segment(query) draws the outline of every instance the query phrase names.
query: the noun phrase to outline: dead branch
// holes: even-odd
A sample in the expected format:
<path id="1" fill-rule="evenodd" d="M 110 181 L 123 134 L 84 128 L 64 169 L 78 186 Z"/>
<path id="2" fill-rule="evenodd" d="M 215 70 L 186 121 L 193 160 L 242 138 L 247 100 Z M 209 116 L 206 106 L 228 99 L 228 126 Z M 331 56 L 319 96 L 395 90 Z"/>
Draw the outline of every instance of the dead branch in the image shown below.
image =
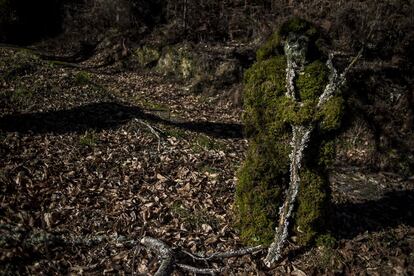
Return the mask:
<path id="1" fill-rule="evenodd" d="M 191 266 L 183 264 L 176 264 L 178 267 L 182 269 L 193 273 L 200 274 L 214 275 L 217 273 L 223 272 L 222 271 L 222 269 L 206 269 L 198 268 Z"/>
<path id="2" fill-rule="evenodd" d="M 153 128 L 155 127 L 153 127 L 147 123 L 139 119 L 134 118 L 136 119 L 133 120 L 145 126 L 149 129 L 151 133 L 155 135 L 158 140 L 158 145 L 157 150 L 160 151 L 161 145 L 161 139 L 159 133 Z"/>
<path id="3" fill-rule="evenodd" d="M 208 256 L 202 256 L 196 255 L 186 251 L 182 252 L 188 255 L 195 260 L 206 261 L 217 259 L 221 259 L 234 257 L 257 253 L 266 248 L 264 245 L 259 245 L 257 246 L 244 248 L 236 250 L 218 253 L 214 253 Z"/>
<path id="4" fill-rule="evenodd" d="M 178 252 L 173 251 L 173 249 L 160 240 L 149 237 L 142 238 L 140 243 L 144 246 L 149 250 L 156 253 L 161 262 L 161 264 L 157 271 L 155 275 L 168 275 L 168 274 L 174 266 L 184 270 L 198 274 L 203 274 L 214 275 L 223 271 L 223 268 L 199 268 L 185 264 L 177 262 L 177 256 L 181 253 L 191 257 L 195 261 L 202 261 L 206 262 L 208 261 L 228 258 L 257 253 L 266 248 L 262 245 L 257 246 L 244 248 L 236 250 L 229 251 L 216 253 L 206 256 L 201 256 L 182 250 Z"/>

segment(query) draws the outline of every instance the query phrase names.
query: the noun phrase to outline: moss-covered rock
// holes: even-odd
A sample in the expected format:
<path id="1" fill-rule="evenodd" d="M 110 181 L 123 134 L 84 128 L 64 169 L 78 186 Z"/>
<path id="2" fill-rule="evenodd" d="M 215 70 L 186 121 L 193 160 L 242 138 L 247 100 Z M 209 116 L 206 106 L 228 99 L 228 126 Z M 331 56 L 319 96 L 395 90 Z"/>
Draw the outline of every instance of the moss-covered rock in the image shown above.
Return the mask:
<path id="1" fill-rule="evenodd" d="M 144 68 L 149 67 L 152 65 L 156 65 L 161 56 L 161 54 L 158 48 L 145 45 L 144 46 L 137 48 L 134 52 L 134 57 L 135 57 L 137 61 L 139 66 Z"/>
<path id="2" fill-rule="evenodd" d="M 244 241 L 251 244 L 270 244 L 274 237 L 274 229 L 278 220 L 278 211 L 285 198 L 285 193 L 290 181 L 289 174 L 292 131 L 292 126 L 313 126 L 314 130 L 308 147 L 305 151 L 305 156 L 300 174 L 301 182 L 293 225 L 300 244 L 308 245 L 314 242 L 317 235 L 326 231 L 325 222 L 330 197 L 329 184 L 326 175 L 326 167 L 333 158 L 335 146 L 329 139 L 329 133 L 339 127 L 343 110 L 343 100 L 340 95 L 332 98 L 321 108 L 317 107 L 318 100 L 328 82 L 329 71 L 321 57 L 309 56 L 301 72 L 293 82 L 297 92 L 296 101 L 286 96 L 286 72 L 287 60 L 283 52 L 282 42 L 293 34 L 308 37 L 309 47 L 315 47 L 314 41 L 317 36 L 316 29 L 308 22 L 298 19 L 293 19 L 284 24 L 278 33 L 271 37 L 257 53 L 257 62 L 244 75 L 244 107 L 245 111 L 243 119 L 249 139 L 249 147 L 246 160 L 238 173 L 239 182 L 237 186 L 235 200 L 237 223 Z"/>
<path id="3" fill-rule="evenodd" d="M 188 79 L 194 76 L 197 72 L 197 63 L 195 55 L 193 54 L 189 45 L 184 44 L 184 45 L 173 46 L 165 47 L 161 56 L 157 64 L 157 71 L 158 71 L 164 74 L 173 74 L 181 77 L 185 79 Z"/>

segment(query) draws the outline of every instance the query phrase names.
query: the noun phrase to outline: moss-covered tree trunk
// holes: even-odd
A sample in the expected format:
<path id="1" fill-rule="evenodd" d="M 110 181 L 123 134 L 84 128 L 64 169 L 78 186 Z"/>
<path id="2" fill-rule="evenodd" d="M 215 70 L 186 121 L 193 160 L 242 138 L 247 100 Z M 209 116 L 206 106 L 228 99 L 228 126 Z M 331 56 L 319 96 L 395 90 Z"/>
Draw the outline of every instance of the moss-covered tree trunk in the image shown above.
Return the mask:
<path id="1" fill-rule="evenodd" d="M 341 95 L 331 93 L 337 90 L 334 71 L 326 65 L 325 60 L 319 53 L 315 43 L 318 38 L 317 30 L 307 22 L 299 19 L 293 19 L 284 24 L 278 34 L 274 35 L 257 53 L 257 62 L 245 74 L 245 108 L 244 121 L 249 139 L 249 147 L 246 160 L 239 172 L 239 183 L 236 190 L 236 205 L 241 236 L 246 242 L 256 244 L 260 243 L 269 244 L 275 238 L 275 228 L 277 232 L 275 243 L 287 235 L 288 218 L 294 213 L 294 230 L 298 236 L 300 245 L 308 245 L 315 241 L 316 236 L 326 231 L 325 222 L 330 196 L 326 170 L 327 165 L 333 157 L 334 147 L 329 138 L 331 132 L 339 127 L 342 111 L 343 101 Z M 293 209 L 297 197 L 297 204 Z"/>

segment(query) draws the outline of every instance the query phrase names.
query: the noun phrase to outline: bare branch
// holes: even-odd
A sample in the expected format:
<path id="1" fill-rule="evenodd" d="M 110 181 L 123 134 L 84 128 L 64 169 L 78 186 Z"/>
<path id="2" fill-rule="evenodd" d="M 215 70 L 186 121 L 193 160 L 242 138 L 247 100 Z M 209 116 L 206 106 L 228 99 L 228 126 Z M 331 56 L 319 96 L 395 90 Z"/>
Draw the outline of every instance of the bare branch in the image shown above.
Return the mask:
<path id="1" fill-rule="evenodd" d="M 207 274 L 214 275 L 223 271 L 224 270 L 220 268 L 216 269 L 204 268 L 199 268 L 184 264 L 178 263 L 174 255 L 173 256 L 173 251 L 170 247 L 160 240 L 149 237 L 145 237 L 141 239 L 141 244 L 151 251 L 156 253 L 161 261 L 161 264 L 155 275 L 160 276 L 164 275 L 168 275 L 174 265 L 180 268 L 194 273 L 201 274 Z M 263 245 L 258 245 L 260 246 L 250 247 L 232 251 L 217 253 L 204 257 L 203 256 L 199 256 L 183 250 L 179 251 L 189 256 L 196 261 L 204 261 L 207 265 L 207 261 L 233 257 L 256 253 L 260 251 L 265 248 Z"/>
<path id="2" fill-rule="evenodd" d="M 186 251 L 182 252 L 188 255 L 195 260 L 206 261 L 217 259 L 229 258 L 233 257 L 240 256 L 257 253 L 266 248 L 264 245 L 257 245 L 259 246 L 243 248 L 242 249 L 224 252 L 218 253 L 214 253 L 208 256 L 202 256 L 196 255 Z"/>
<path id="3" fill-rule="evenodd" d="M 184 270 L 189 271 L 193 273 L 200 274 L 214 275 L 223 271 L 224 270 L 219 268 L 217 269 L 208 269 L 198 268 L 191 266 L 183 264 L 175 264 L 179 267 Z"/>
<path id="4" fill-rule="evenodd" d="M 146 126 L 149 129 L 151 133 L 155 135 L 158 140 L 158 146 L 157 150 L 160 151 L 161 144 L 161 140 L 160 136 L 156 130 L 152 126 L 145 122 L 139 119 L 136 119 L 135 117 L 134 121 L 135 121 Z"/>

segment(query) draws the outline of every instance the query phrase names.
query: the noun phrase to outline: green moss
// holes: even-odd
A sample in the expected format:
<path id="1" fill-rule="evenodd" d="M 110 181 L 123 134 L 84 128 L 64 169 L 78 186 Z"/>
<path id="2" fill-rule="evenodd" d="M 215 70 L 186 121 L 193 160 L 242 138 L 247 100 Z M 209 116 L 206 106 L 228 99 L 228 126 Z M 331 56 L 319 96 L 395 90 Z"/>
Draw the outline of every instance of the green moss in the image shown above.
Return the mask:
<path id="1" fill-rule="evenodd" d="M 3 74 L 0 74 L 0 78 L 6 81 L 10 81 L 14 80 L 20 76 L 23 76 L 32 73 L 37 69 L 40 62 L 39 58 L 34 54 L 30 51 L 26 50 L 22 50 L 15 52 L 12 56 L 6 57 L 0 61 L 0 66 L 5 68 Z"/>
<path id="2" fill-rule="evenodd" d="M 332 235 L 328 234 L 324 234 L 322 235 L 321 235 L 317 238 L 316 243 L 317 246 L 321 246 L 327 248 L 333 248 L 336 246 L 337 242 L 335 238 Z"/>
<path id="3" fill-rule="evenodd" d="M 209 213 L 207 209 L 191 209 L 186 207 L 183 203 L 179 201 L 175 201 L 170 208 L 171 215 L 178 218 L 182 222 L 184 226 L 190 230 L 194 230 L 201 231 L 204 224 L 210 225 L 213 229 L 217 228 L 219 221 L 213 216 Z"/>
<path id="4" fill-rule="evenodd" d="M 20 85 L 12 92 L 10 99 L 12 103 L 21 107 L 25 107 L 25 106 L 29 105 L 33 97 L 33 92 L 25 87 Z"/>
<path id="5" fill-rule="evenodd" d="M 251 136 L 263 129 L 263 125 L 269 126 L 273 125 L 272 129 L 279 128 L 283 128 L 284 124 L 283 121 L 287 121 L 287 119 L 283 112 L 277 112 L 277 110 L 284 109 L 284 111 L 289 100 L 283 96 L 285 92 L 285 87 L 283 83 L 285 76 L 286 60 L 283 56 L 279 56 L 254 64 L 253 67 L 246 71 L 244 80 L 245 84 L 244 95 L 244 108 L 245 106 L 244 120 L 247 135 Z M 286 103 L 282 103 L 278 100 L 282 95 Z"/>
<path id="6" fill-rule="evenodd" d="M 95 133 L 93 132 L 85 132 L 85 134 L 84 135 L 80 137 L 79 142 L 80 145 L 84 147 L 88 147 L 92 148 L 96 146 L 97 144 L 97 137 Z"/>
<path id="7" fill-rule="evenodd" d="M 192 148 L 194 152 L 199 153 L 208 150 L 220 150 L 224 148 L 224 144 L 220 141 L 209 137 L 208 136 L 203 134 L 199 134 L 194 140 L 193 145 L 192 143 Z"/>
<path id="8" fill-rule="evenodd" d="M 343 100 L 340 94 L 329 100 L 320 111 L 317 107 L 319 97 L 323 92 L 328 81 L 328 69 L 319 55 L 312 55 L 312 62 L 306 65 L 303 72 L 294 80 L 298 93 L 298 102 L 286 97 L 286 58 L 280 49 L 280 39 L 284 39 L 291 32 L 307 35 L 312 40 L 317 36 L 316 30 L 311 24 L 299 19 L 292 19 L 283 25 L 279 35 L 275 34 L 257 53 L 257 62 L 244 75 L 244 111 L 243 120 L 249 141 L 249 147 L 245 161 L 238 173 L 238 184 L 236 188 L 235 202 L 237 222 L 241 238 L 248 244 L 268 244 L 274 239 L 274 228 L 278 219 L 278 210 L 285 200 L 283 191 L 288 187 L 289 181 L 291 126 L 296 125 L 316 126 L 306 151 L 301 170 L 301 187 L 299 191 L 295 217 L 292 223 L 302 245 L 311 245 L 319 235 L 326 233 L 326 218 L 329 208 L 330 191 L 325 169 L 331 163 L 335 153 L 335 147 L 328 134 L 339 127 L 343 111 Z"/>
<path id="9" fill-rule="evenodd" d="M 325 231 L 325 220 L 327 212 L 327 208 L 329 203 L 329 184 L 321 172 L 307 168 L 302 168 L 300 175 L 301 182 L 301 186 L 298 197 L 298 207 L 296 212 L 295 225 L 295 231 L 297 231 L 299 239 L 299 244 L 307 245 L 313 242 L 318 233 L 321 233 Z"/>
<path id="10" fill-rule="evenodd" d="M 84 85 L 89 84 L 91 80 L 90 75 L 88 72 L 82 71 L 80 71 L 76 73 L 74 77 L 75 77 L 75 81 L 77 85 Z"/>
<path id="11" fill-rule="evenodd" d="M 138 48 L 134 51 L 134 55 L 140 67 L 148 67 L 156 63 L 159 59 L 161 55 L 160 51 L 157 48 L 149 46 L 143 46 Z"/>
<path id="12" fill-rule="evenodd" d="M 336 149 L 334 141 L 330 140 L 328 141 L 324 141 L 320 147 L 319 151 L 318 162 L 319 166 L 324 167 L 322 168 L 331 166 L 335 157 L 336 151 Z"/>
<path id="13" fill-rule="evenodd" d="M 326 131 L 331 131 L 339 128 L 340 126 L 343 114 L 344 104 L 344 100 L 342 96 L 340 95 L 336 95 L 326 102 L 321 109 L 318 114 L 318 118 L 321 122 L 320 121 L 320 126 L 321 130 Z"/>
<path id="14" fill-rule="evenodd" d="M 272 180 L 276 180 L 277 173 L 270 170 L 272 166 L 263 162 L 252 153 L 238 173 L 239 183 L 236 192 L 236 199 L 235 203 L 238 220 L 237 225 L 241 231 L 240 237 L 248 244 L 270 244 L 273 238 L 278 207 L 270 202 L 280 202 L 280 189 L 276 186 L 271 185 Z"/>
<path id="15" fill-rule="evenodd" d="M 283 24 L 282 25 L 280 29 L 280 36 L 283 38 L 287 37 L 289 33 L 299 34 L 308 36 L 309 38 L 314 39 L 318 36 L 318 32 L 316 28 L 309 22 L 303 19 L 297 17 L 293 17 L 287 21 Z"/>
<path id="16" fill-rule="evenodd" d="M 193 77 L 197 75 L 199 66 L 198 67 L 197 59 L 193 52 L 192 47 L 189 45 L 185 44 L 172 47 L 166 47 L 163 49 L 163 53 L 159 59 L 156 68 L 158 72 L 169 75 L 175 75 L 184 79 L 188 79 Z"/>
<path id="17" fill-rule="evenodd" d="M 299 75 L 296 83 L 299 94 L 300 100 L 304 101 L 317 99 L 322 93 L 328 81 L 328 76 L 329 72 L 328 69 L 324 63 L 318 60 L 308 65 L 304 68 L 303 74 Z"/>
<path id="18" fill-rule="evenodd" d="M 266 42 L 260 47 L 256 53 L 256 57 L 257 61 L 262 61 L 268 59 L 268 58 L 273 56 L 282 54 L 283 52 L 282 48 L 280 44 L 280 37 L 278 33 L 274 33 L 267 42 Z"/>

